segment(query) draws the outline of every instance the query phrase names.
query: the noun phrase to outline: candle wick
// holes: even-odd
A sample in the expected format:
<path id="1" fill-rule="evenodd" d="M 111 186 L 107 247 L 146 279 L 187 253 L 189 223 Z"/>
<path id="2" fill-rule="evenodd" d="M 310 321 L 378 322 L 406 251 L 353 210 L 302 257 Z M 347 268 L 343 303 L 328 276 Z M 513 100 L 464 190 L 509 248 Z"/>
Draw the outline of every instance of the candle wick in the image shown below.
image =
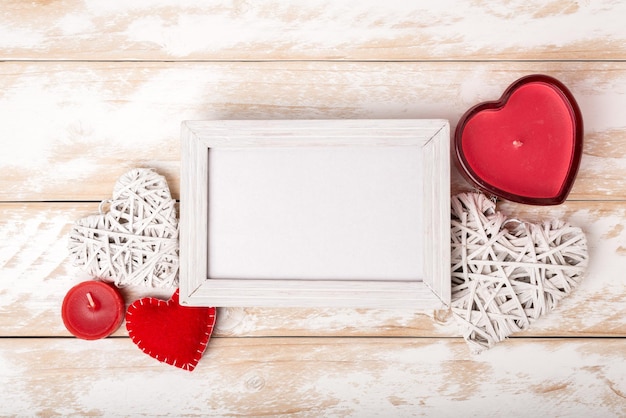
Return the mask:
<path id="1" fill-rule="evenodd" d="M 86 294 L 87 300 L 88 298 L 89 305 L 92 309 L 95 308 L 95 303 L 90 292 L 87 292 Z"/>
<path id="2" fill-rule="evenodd" d="M 520 148 L 523 144 L 523 141 L 519 140 L 514 140 L 513 142 L 513 146 L 516 148 Z"/>

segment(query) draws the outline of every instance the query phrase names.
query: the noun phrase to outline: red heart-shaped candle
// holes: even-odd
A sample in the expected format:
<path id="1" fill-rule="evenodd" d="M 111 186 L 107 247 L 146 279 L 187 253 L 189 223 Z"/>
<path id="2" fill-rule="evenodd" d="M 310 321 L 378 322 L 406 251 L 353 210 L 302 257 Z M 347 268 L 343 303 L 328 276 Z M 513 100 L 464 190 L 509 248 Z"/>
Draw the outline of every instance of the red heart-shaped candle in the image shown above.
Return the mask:
<path id="1" fill-rule="evenodd" d="M 186 370 L 193 371 L 203 354 L 208 344 L 216 319 L 216 307 L 184 307 L 179 304 L 179 291 L 177 290 L 168 302 L 154 298 L 143 298 L 132 303 L 127 310 L 126 321 L 126 327 L 133 342 L 148 355 L 160 361 Z"/>
<path id="2" fill-rule="evenodd" d="M 509 200 L 527 204 L 546 205 L 560 204 L 567 198 L 577 173 L 582 153 L 583 137 L 583 125 L 581 113 L 573 96 L 560 81 L 545 75 L 529 75 L 518 80 L 509 86 L 498 101 L 481 103 L 468 110 L 459 121 L 455 134 L 455 148 L 458 161 L 464 174 L 483 191 Z"/>

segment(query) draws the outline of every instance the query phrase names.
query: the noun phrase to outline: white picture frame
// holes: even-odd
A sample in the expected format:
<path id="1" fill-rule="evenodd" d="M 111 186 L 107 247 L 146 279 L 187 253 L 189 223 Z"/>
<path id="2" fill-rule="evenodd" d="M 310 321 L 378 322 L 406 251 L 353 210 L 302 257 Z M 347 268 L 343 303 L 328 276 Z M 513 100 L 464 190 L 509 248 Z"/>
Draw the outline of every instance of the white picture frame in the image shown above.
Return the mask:
<path id="1" fill-rule="evenodd" d="M 450 304 L 450 133 L 448 120 L 405 119 L 401 120 L 240 120 L 186 121 L 182 123 L 181 144 L 180 258 L 180 304 L 190 306 L 249 307 L 331 307 L 411 309 L 421 311 L 444 308 Z M 209 206 L 221 201 L 215 196 L 210 198 L 209 181 L 219 182 L 219 173 L 208 179 L 212 169 L 228 172 L 230 163 L 246 172 L 246 161 L 237 162 L 238 154 L 228 154 L 227 150 L 244 150 L 243 156 L 258 150 L 288 149 L 298 151 L 293 155 L 307 162 L 309 156 L 319 153 L 323 161 L 328 160 L 323 153 L 344 154 L 355 151 L 364 158 L 349 158 L 342 161 L 363 160 L 385 154 L 384 150 L 392 148 L 417 155 L 413 174 L 421 185 L 399 193 L 419 193 L 415 214 L 422 220 L 415 230 L 421 230 L 417 238 L 410 236 L 406 240 L 420 249 L 418 274 L 406 277 L 399 273 L 399 279 L 390 279 L 385 276 L 364 278 L 354 277 L 336 279 L 332 275 L 344 268 L 358 272 L 360 265 L 341 264 L 342 257 L 333 257 L 338 270 L 325 277 L 308 277 L 305 270 L 301 276 L 274 278 L 266 274 L 262 277 L 212 277 L 209 273 L 209 248 L 218 246 L 215 242 L 209 243 Z M 228 199 L 238 199 L 236 183 L 215 190 L 227 190 Z M 264 169 L 257 169 L 249 178 L 255 179 L 264 176 Z M 390 179 L 389 187 L 381 186 L 380 190 L 388 190 L 396 186 L 396 180 Z M 228 158 L 223 162 L 209 164 L 210 158 Z M 272 152 L 259 155 L 258 161 L 272 157 Z M 241 265 L 253 258 L 241 253 Z M 352 181 L 358 182 L 359 171 L 355 169 Z M 230 265 L 236 265 L 238 259 L 231 256 Z M 229 211 L 218 207 L 210 212 Z M 371 154 L 372 146 L 376 152 L 379 146 L 381 153 Z M 216 262 L 215 256 L 211 264 L 229 264 Z M 416 263 L 406 260 L 407 267 Z M 385 205 L 382 210 L 395 210 Z M 386 266 L 384 258 L 379 265 Z"/>

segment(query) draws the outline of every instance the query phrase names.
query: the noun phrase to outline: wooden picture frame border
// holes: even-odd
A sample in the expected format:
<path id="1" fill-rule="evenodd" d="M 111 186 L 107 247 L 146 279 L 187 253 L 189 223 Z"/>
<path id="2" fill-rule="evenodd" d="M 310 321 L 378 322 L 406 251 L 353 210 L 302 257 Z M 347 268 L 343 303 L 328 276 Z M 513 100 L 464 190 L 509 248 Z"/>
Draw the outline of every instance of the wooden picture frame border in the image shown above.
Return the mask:
<path id="1" fill-rule="evenodd" d="M 186 121 L 182 123 L 181 144 L 180 261 L 180 304 L 191 306 L 249 307 L 300 307 L 405 308 L 419 310 L 441 309 L 450 304 L 450 131 L 448 120 L 413 119 L 391 120 L 249 120 Z M 425 277 L 420 281 L 332 280 L 320 280 L 212 279 L 208 277 L 208 157 L 210 148 L 288 146 L 338 146 L 377 145 L 384 146 L 395 145 L 419 146 L 423 153 L 423 165 L 424 267 Z"/>

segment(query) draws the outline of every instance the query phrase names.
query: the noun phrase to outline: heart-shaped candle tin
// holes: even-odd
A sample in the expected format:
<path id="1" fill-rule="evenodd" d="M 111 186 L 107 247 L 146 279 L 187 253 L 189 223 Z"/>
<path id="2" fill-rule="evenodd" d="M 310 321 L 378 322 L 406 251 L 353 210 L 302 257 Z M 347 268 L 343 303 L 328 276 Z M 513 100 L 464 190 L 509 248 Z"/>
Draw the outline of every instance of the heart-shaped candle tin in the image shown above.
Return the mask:
<path id="1" fill-rule="evenodd" d="M 579 168 L 583 145 L 583 124 L 581 112 L 572 94 L 561 82 L 547 75 L 536 74 L 520 78 L 508 87 L 498 101 L 480 103 L 468 110 L 460 119 L 455 132 L 454 142 L 457 159 L 464 174 L 484 192 L 520 203 L 539 205 L 553 205 L 562 203 L 568 196 Z"/>

